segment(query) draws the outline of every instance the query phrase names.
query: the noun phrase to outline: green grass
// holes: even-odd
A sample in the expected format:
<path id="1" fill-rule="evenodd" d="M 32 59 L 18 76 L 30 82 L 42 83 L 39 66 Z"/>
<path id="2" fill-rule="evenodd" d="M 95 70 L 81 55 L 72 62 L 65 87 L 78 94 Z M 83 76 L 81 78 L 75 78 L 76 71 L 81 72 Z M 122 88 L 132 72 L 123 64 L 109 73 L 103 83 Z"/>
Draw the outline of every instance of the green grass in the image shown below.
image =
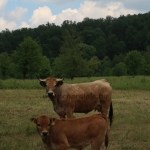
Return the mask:
<path id="1" fill-rule="evenodd" d="M 123 76 L 121 77 L 98 77 L 84 78 L 86 77 L 80 78 L 74 78 L 74 80 L 66 79 L 64 79 L 65 84 L 66 83 L 70 83 L 70 84 L 74 83 L 91 82 L 95 80 L 96 80 L 104 78 L 108 80 L 113 88 L 113 89 L 118 90 L 150 90 L 150 76 L 137 76 L 133 77 L 129 76 Z M 25 79 L 27 80 L 12 79 L 9 79 L 5 80 L 0 80 L 0 89 L 41 89 L 43 88 L 39 85 L 39 81 L 36 79 L 31 80 Z"/>
<path id="2" fill-rule="evenodd" d="M 45 89 L 33 89 L 29 90 L 23 89 L 2 89 L 0 92 L 0 150 L 43 150 L 43 144 L 41 139 L 37 132 L 34 124 L 30 122 L 29 118 L 38 116 L 44 114 L 49 116 L 58 118 L 57 114 L 54 112 L 53 107 L 51 101 L 47 98 L 43 98 L 43 95 L 45 95 Z M 150 108 L 150 92 L 147 90 L 113 90 L 113 97 L 114 117 L 114 121 L 111 128 L 110 133 L 110 140 L 108 150 L 150 150 Z M 76 117 L 86 115 L 84 114 L 74 114 Z M 90 150 L 90 146 L 85 149 Z M 89 113 L 93 114 L 94 112 Z"/>

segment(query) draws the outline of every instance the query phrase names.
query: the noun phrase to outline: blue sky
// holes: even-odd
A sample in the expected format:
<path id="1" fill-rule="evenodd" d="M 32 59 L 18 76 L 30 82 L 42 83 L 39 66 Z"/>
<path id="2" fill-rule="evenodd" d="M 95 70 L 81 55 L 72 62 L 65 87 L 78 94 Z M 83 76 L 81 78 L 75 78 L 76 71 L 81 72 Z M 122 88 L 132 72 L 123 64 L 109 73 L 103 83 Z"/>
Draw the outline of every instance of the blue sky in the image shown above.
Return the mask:
<path id="1" fill-rule="evenodd" d="M 42 24 L 46 24 L 47 22 L 54 23 L 57 25 L 61 25 L 62 24 L 64 20 L 70 20 L 78 22 L 82 21 L 84 17 L 94 18 L 92 19 L 104 18 L 108 15 L 112 16 L 113 17 L 118 17 L 121 15 L 145 13 L 150 11 L 150 0 L 124 0 L 120 1 L 116 0 L 0 0 L 0 32 L 5 29 L 14 30 L 19 29 L 25 27 L 35 28 Z"/>

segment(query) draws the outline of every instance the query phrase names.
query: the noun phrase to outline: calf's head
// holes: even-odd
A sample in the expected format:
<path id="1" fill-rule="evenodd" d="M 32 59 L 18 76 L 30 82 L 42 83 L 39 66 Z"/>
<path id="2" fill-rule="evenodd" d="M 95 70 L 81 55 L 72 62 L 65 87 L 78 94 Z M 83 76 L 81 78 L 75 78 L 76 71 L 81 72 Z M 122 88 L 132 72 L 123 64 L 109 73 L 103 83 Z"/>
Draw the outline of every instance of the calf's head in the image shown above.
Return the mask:
<path id="1" fill-rule="evenodd" d="M 42 139 L 43 139 L 48 136 L 49 136 L 50 132 L 49 134 L 49 131 L 52 125 L 54 125 L 56 120 L 55 118 L 48 118 L 50 117 L 43 115 L 45 116 L 40 116 L 36 118 L 30 118 L 30 121 L 36 124 L 37 130 Z"/>
<path id="2" fill-rule="evenodd" d="M 46 88 L 46 93 L 47 93 L 49 97 L 54 96 L 55 96 L 55 89 L 63 84 L 63 77 L 62 79 L 58 79 L 50 77 L 49 78 L 43 79 L 39 79 L 40 83 L 40 85 Z"/>

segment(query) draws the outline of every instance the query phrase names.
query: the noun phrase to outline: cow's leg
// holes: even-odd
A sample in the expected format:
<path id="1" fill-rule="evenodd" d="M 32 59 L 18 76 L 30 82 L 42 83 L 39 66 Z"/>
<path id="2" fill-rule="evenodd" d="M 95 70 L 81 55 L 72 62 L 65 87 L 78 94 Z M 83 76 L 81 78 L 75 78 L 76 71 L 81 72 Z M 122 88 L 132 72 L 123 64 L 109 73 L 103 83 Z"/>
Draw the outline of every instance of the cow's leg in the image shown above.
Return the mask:
<path id="1" fill-rule="evenodd" d="M 56 148 L 59 150 L 67 150 L 68 146 L 65 145 L 65 144 L 61 144 Z"/>
<path id="2" fill-rule="evenodd" d="M 73 109 L 71 108 L 66 108 L 66 112 L 67 118 L 73 118 Z"/>
<path id="3" fill-rule="evenodd" d="M 100 150 L 102 146 L 104 139 L 105 138 L 101 137 L 98 136 L 95 140 L 94 138 L 91 144 L 91 146 L 92 150 Z"/>
<path id="4" fill-rule="evenodd" d="M 61 118 L 65 118 L 66 115 L 59 114 L 60 119 Z"/>

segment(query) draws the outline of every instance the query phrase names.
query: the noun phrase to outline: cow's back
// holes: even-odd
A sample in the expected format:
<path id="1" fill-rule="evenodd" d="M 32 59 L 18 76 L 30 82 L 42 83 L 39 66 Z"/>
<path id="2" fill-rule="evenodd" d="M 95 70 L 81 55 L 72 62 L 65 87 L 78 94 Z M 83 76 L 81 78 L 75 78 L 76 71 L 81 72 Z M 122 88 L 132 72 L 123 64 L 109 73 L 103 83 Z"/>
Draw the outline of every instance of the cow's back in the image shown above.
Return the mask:
<path id="1" fill-rule="evenodd" d="M 74 112 L 85 113 L 92 111 L 97 105 L 102 103 L 102 101 L 107 101 L 105 100 L 109 99 L 109 104 L 111 100 L 111 91 L 112 89 L 108 82 L 104 79 L 100 80 L 98 80 L 93 82 L 74 84 L 64 84 L 58 89 L 59 97 L 60 102 L 63 102 L 64 107 L 69 106 L 73 108 L 74 106 Z"/>

